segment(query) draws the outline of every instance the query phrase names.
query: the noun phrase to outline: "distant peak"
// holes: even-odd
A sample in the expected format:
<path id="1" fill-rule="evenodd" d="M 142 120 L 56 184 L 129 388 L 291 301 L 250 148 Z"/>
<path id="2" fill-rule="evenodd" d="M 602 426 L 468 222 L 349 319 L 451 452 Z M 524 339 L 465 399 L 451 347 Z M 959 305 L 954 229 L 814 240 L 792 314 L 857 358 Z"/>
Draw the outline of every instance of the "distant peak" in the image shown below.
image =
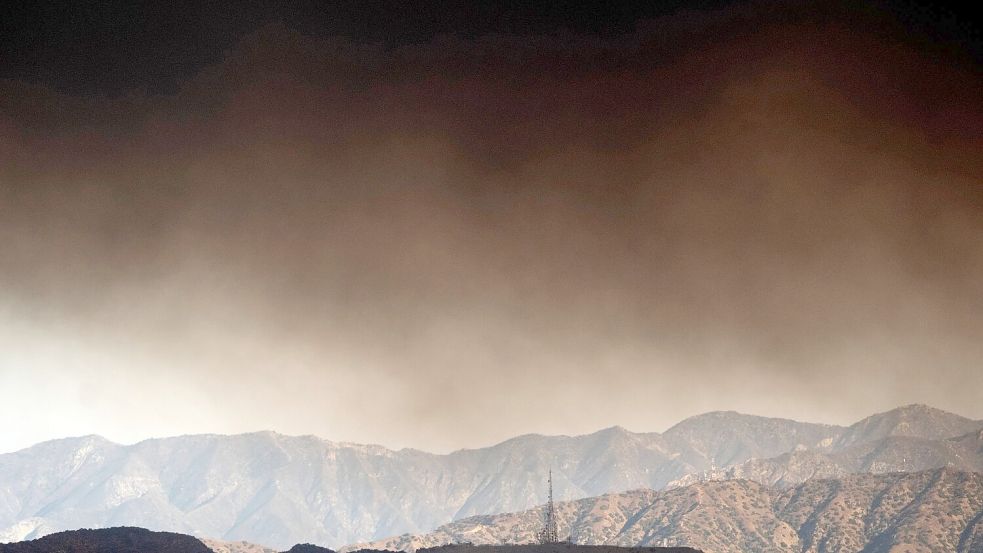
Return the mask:
<path id="1" fill-rule="evenodd" d="M 603 429 L 597 432 L 599 434 L 631 434 L 631 432 L 625 428 L 619 425 L 615 425 Z"/>
<path id="2" fill-rule="evenodd" d="M 838 445 L 842 447 L 858 442 L 869 442 L 891 436 L 903 436 L 932 439 L 941 439 L 957 437 L 977 430 L 983 422 L 974 420 L 926 405 L 917 403 L 903 406 L 869 416 L 852 425 L 844 435 L 839 438 Z"/>
<path id="3" fill-rule="evenodd" d="M 78 437 L 77 439 L 82 441 L 95 442 L 99 442 L 112 443 L 110 440 L 101 435 L 97 434 L 88 434 Z"/>
<path id="4" fill-rule="evenodd" d="M 688 417 L 682 420 L 669 429 L 686 426 L 707 421 L 751 420 L 789 420 L 787 419 L 777 419 L 770 417 L 747 414 L 731 410 L 719 411 L 712 411 L 699 414 Z"/>
<path id="5" fill-rule="evenodd" d="M 98 434 L 87 434 L 87 435 L 59 438 L 41 442 L 32 447 L 48 444 L 76 444 L 84 446 L 93 445 L 102 445 L 107 444 L 112 445 L 116 445 L 114 442 Z"/>
<path id="6" fill-rule="evenodd" d="M 917 403 L 910 404 L 904 405 L 894 409 L 897 411 L 922 411 L 943 412 L 942 410 L 935 408 L 925 404 Z"/>
<path id="7" fill-rule="evenodd" d="M 927 415 L 925 414 L 951 417 L 966 418 L 959 415 L 921 403 L 913 403 L 905 405 L 883 412 L 872 415 L 867 418 L 874 418 L 895 415 Z"/>
<path id="8" fill-rule="evenodd" d="M 747 418 L 768 418 L 761 416 L 747 414 L 732 410 L 719 410 L 715 411 L 711 411 L 695 415 L 688 417 L 681 422 L 701 420 L 718 419 Z"/>

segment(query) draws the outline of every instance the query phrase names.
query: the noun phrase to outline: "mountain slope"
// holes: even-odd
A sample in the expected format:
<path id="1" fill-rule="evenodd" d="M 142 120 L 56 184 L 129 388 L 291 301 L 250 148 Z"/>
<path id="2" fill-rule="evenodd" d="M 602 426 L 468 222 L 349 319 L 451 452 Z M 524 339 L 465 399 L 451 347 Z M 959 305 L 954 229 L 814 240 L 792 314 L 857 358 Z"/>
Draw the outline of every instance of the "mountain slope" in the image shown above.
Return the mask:
<path id="1" fill-rule="evenodd" d="M 875 441 L 857 443 L 837 451 L 799 449 L 768 459 L 751 459 L 730 467 L 690 474 L 666 485 L 672 488 L 710 480 L 745 479 L 781 487 L 798 484 L 814 478 L 834 478 L 856 473 L 912 472 L 947 466 L 957 470 L 983 472 L 983 430 L 977 430 L 962 436 L 939 440 L 905 436 L 891 436 Z"/>
<path id="2" fill-rule="evenodd" d="M 942 469 L 917 473 L 878 475 L 851 475 L 839 480 L 813 480 L 781 494 L 775 505 L 778 516 L 797 529 L 803 538 L 803 551 L 861 551 L 872 553 L 892 551 L 902 545 L 914 551 L 983 551 L 983 542 L 959 542 L 964 532 L 973 531 L 983 510 L 983 475 Z"/>
<path id="3" fill-rule="evenodd" d="M 944 443 L 915 435 L 934 432 L 948 434 L 980 423 L 934 410 L 906 408 L 877 416 L 877 421 L 854 425 L 847 440 L 847 428 L 721 412 L 689 418 L 664 433 L 633 433 L 617 426 L 581 437 L 524 435 L 490 447 L 437 455 L 409 449 L 394 451 L 382 447 L 331 442 L 312 436 L 289 437 L 267 431 L 233 436 L 203 435 L 149 440 L 125 447 L 94 436 L 51 441 L 0 457 L 0 541 L 17 541 L 73 528 L 134 525 L 232 541 L 244 540 L 282 549 L 296 543 L 310 542 L 333 546 L 397 534 L 425 532 L 450 521 L 474 515 L 524 510 L 545 501 L 544 475 L 552 468 L 557 499 L 573 499 L 639 488 L 658 489 L 715 466 L 715 473 L 787 485 L 818 476 L 836 476 L 859 471 L 914 470 L 948 465 L 975 470 L 983 456 L 973 435 Z M 895 431 L 909 436 L 877 437 Z"/>
<path id="4" fill-rule="evenodd" d="M 893 551 L 960 552 L 983 552 L 983 474 L 941 469 L 928 472 L 852 475 L 839 479 L 815 480 L 784 490 L 740 480 L 705 482 L 661 492 L 638 490 L 557 504 L 559 531 L 579 543 L 630 546 L 664 543 L 689 546 L 718 553 L 776 552 L 789 553 L 869 553 Z M 478 543 L 512 543 L 532 540 L 543 519 L 542 507 L 517 513 L 472 517 L 442 526 L 432 533 L 418 536 L 405 535 L 358 546 L 408 550 L 463 541 Z"/>
<path id="5" fill-rule="evenodd" d="M 437 455 L 411 450 L 392 451 L 378 446 L 333 443 L 312 436 L 292 437 L 266 432 L 234 436 L 205 435 L 149 440 L 130 446 L 120 446 L 94 436 L 50 442 L 0 457 L 0 538 L 13 541 L 66 529 L 132 524 L 230 540 L 244 540 L 283 548 L 302 541 L 333 545 L 401 532 L 427 530 L 456 517 L 524 508 L 545 501 L 544 474 L 553 466 L 557 496 L 571 498 L 641 486 L 660 486 L 696 468 L 677 462 L 658 434 L 635 434 L 617 428 L 579 437 L 522 436 L 488 448 Z"/>

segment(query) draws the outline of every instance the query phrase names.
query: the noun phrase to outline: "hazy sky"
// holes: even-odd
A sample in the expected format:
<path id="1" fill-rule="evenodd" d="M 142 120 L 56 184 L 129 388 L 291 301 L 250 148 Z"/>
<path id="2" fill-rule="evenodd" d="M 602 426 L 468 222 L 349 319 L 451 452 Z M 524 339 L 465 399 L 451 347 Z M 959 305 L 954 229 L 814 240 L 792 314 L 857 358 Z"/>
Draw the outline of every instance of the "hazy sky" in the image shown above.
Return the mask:
<path id="1" fill-rule="evenodd" d="M 776 21 L 750 10 L 725 9 L 640 23 L 634 32 L 601 38 L 583 35 L 441 37 L 392 47 L 310 35 L 273 24 L 248 35 L 220 59 L 184 78 L 173 93 L 78 94 L 41 81 L 0 80 L 0 393 L 0 452 L 56 437 L 93 433 L 124 442 L 172 434 L 261 430 L 439 451 L 487 445 L 524 432 L 580 434 L 616 424 L 638 431 L 661 431 L 686 416 L 717 409 L 842 424 L 913 401 L 983 419 L 983 89 L 978 65 L 844 20 Z"/>

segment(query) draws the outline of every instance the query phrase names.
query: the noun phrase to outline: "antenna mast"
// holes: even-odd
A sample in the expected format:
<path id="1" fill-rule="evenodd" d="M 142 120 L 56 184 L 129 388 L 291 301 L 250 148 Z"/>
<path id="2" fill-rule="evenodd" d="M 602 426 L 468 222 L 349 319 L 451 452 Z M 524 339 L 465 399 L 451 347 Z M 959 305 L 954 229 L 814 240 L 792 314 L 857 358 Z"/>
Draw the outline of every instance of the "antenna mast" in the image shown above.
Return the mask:
<path id="1" fill-rule="evenodd" d="M 548 480 L 548 501 L 546 507 L 544 526 L 540 531 L 538 535 L 539 544 L 554 544 L 559 542 L 555 508 L 553 499 L 552 476 L 552 472 L 550 468 Z"/>

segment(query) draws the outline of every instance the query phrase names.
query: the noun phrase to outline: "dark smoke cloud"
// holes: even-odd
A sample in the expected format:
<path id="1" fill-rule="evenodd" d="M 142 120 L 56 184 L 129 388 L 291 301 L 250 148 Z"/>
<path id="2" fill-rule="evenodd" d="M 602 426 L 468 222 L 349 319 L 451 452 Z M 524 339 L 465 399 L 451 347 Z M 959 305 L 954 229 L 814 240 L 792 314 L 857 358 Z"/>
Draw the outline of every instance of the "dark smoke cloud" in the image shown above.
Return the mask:
<path id="1" fill-rule="evenodd" d="M 307 37 L 275 25 L 250 36 L 221 62 L 184 83 L 177 95 L 72 96 L 13 80 L 0 87 L 0 381 L 4 418 L 47 404 L 7 439 L 7 449 L 61 434 L 100 432 L 123 441 L 170 433 L 271 429 L 437 450 L 481 445 L 522 432 L 578 433 L 617 423 L 639 430 L 660 430 L 687 415 L 715 408 L 840 423 L 904 403 L 921 402 L 983 418 L 983 204 L 980 75 L 884 35 L 841 22 L 749 22 L 748 13 L 724 11 L 712 16 L 685 15 L 604 40 L 582 36 L 451 38 L 392 49 Z"/>

